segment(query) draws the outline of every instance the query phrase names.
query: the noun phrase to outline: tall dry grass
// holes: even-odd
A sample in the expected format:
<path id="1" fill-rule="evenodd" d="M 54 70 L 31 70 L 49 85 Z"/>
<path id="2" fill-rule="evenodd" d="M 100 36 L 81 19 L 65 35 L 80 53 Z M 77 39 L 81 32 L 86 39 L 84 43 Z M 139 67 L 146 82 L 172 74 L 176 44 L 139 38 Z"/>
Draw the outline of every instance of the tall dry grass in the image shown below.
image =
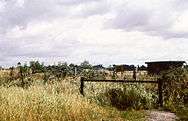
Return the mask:
<path id="1" fill-rule="evenodd" d="M 109 99 L 104 95 L 108 90 L 115 89 L 119 89 L 124 90 L 124 85 L 117 83 L 93 83 L 87 82 L 84 87 L 85 97 L 79 94 L 80 78 L 71 78 L 67 77 L 66 79 L 57 81 L 55 78 L 50 79 L 44 83 L 43 74 L 35 74 L 28 76 L 23 80 L 27 83 L 25 88 L 19 87 L 21 81 L 19 79 L 13 80 L 7 74 L 7 78 L 4 77 L 0 78 L 0 121 L 60 121 L 116 121 L 127 120 L 123 118 L 122 112 L 111 106 Z"/>
<path id="2" fill-rule="evenodd" d="M 39 83 L 35 83 L 27 89 L 24 89 L 20 87 L 14 86 L 8 88 L 1 86 L 0 89 L 0 120 L 3 121 L 91 121 L 95 120 L 97 121 L 104 120 L 111 121 L 109 120 L 115 121 L 113 120 L 119 121 L 123 120 L 119 112 L 113 109 L 106 108 L 102 107 L 78 94 L 78 88 L 76 83 L 69 81 L 65 80 L 62 82 L 57 82 L 44 85 Z"/>

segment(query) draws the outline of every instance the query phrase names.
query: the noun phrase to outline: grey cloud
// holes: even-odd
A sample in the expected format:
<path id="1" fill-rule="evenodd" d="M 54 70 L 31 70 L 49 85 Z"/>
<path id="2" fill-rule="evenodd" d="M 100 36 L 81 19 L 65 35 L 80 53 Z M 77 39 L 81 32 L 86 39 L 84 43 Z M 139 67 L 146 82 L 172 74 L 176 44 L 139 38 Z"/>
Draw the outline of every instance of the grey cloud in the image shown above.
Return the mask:
<path id="1" fill-rule="evenodd" d="M 12 57 L 40 57 L 38 58 L 47 57 L 59 57 L 61 56 L 66 57 L 70 55 L 74 50 L 76 45 L 77 46 L 79 47 L 79 42 L 75 40 L 63 40 L 65 39 L 59 40 L 52 40 L 49 38 L 42 37 L 41 35 L 38 35 L 38 37 L 21 38 L 17 39 L 6 39 L 2 41 L 1 39 L 0 44 L 1 56 Z M 38 41 L 33 41 L 36 40 Z"/>
<path id="2" fill-rule="evenodd" d="M 186 0 L 174 0 L 174 2 L 173 7 L 180 11 L 183 11 L 188 9 L 188 1 Z"/>
<path id="3" fill-rule="evenodd" d="M 79 12 L 78 10 L 78 15 L 81 15 L 81 17 L 88 17 L 94 15 L 102 15 L 107 13 L 110 12 L 110 5 L 107 1 L 103 0 L 96 0 L 92 2 L 90 0 L 90 3 L 86 3 L 81 5 L 82 8 Z"/>
<path id="4" fill-rule="evenodd" d="M 58 0 L 58 4 L 59 3 L 63 5 L 76 5 L 84 3 L 94 2 L 98 2 L 103 0 Z"/>
<path id="5" fill-rule="evenodd" d="M 176 32 L 165 30 L 161 31 L 150 31 L 148 34 L 152 36 L 160 36 L 164 38 L 165 39 L 177 38 L 175 39 L 183 38 L 188 38 L 188 32 Z"/>
<path id="6" fill-rule="evenodd" d="M 41 22 L 42 21 L 48 21 L 52 20 L 56 18 L 61 18 L 69 16 L 74 17 L 82 16 L 83 17 L 92 15 L 96 14 L 100 14 L 106 12 L 107 12 L 103 5 L 105 5 L 100 3 L 100 2 L 104 0 L 24 0 L 23 4 L 18 5 L 17 0 L 8 0 L 10 1 L 6 1 L 0 2 L 0 6 L 2 6 L 0 13 L 0 33 L 5 33 L 10 30 L 16 26 L 17 26 L 21 29 L 26 28 L 28 23 L 35 21 Z M 76 7 L 78 7 L 81 6 L 83 7 L 78 11 L 76 11 Z"/>
<path id="7" fill-rule="evenodd" d="M 129 30 L 136 29 L 138 29 L 142 27 L 147 25 L 148 23 L 149 17 L 150 19 L 149 11 L 147 12 L 145 12 L 141 10 L 131 11 L 127 10 L 123 10 L 118 12 L 117 13 L 117 14 L 115 18 L 110 20 L 111 21 L 109 21 L 111 25 L 112 23 L 113 28 L 117 28 Z"/>
<path id="8" fill-rule="evenodd" d="M 60 17 L 73 16 L 77 16 L 85 17 L 97 14 L 101 14 L 113 12 L 115 13 L 115 17 L 107 22 L 107 26 L 110 26 L 115 29 L 122 29 L 128 31 L 143 31 L 149 34 L 153 35 L 166 36 L 162 33 L 169 35 L 178 36 L 176 37 L 181 37 L 181 35 L 186 35 L 183 33 L 177 33 L 169 30 L 175 20 L 172 14 L 178 10 L 183 6 L 188 5 L 188 1 L 187 3 L 186 0 L 174 0 L 173 2 L 169 2 L 169 5 L 162 8 L 154 9 L 150 9 L 139 7 L 129 6 L 129 2 L 126 1 L 127 5 L 118 6 L 121 8 L 113 8 L 113 3 L 109 4 L 109 2 L 104 0 L 39 0 L 25 0 L 23 4 L 19 6 L 15 4 L 17 0 L 12 0 L 8 1 L 4 1 L 3 3 L 4 9 L 0 13 L 0 32 L 4 32 L 8 31 L 16 26 L 20 27 L 20 29 L 25 28 L 29 22 L 34 21 L 49 21 L 56 18 Z M 76 11 L 77 6 L 82 6 L 82 8 Z M 75 6 L 69 7 L 66 4 Z M 170 9 L 168 12 L 168 8 Z"/>
<path id="9" fill-rule="evenodd" d="M 61 12 L 56 11 L 56 7 L 54 3 L 52 1 L 48 0 L 40 0 L 42 1 L 34 0 L 30 0 L 24 1 L 23 5 L 18 6 L 18 5 L 14 4 L 16 3 L 16 0 L 9 0 L 11 1 L 6 1 L 4 5 L 5 6 L 3 12 L 1 12 L 0 17 L 0 28 L 5 32 L 11 29 L 16 26 L 23 27 L 23 28 L 31 21 L 35 20 L 42 21 L 46 19 L 48 17 L 52 15 L 57 12 L 61 15 Z M 50 4 L 51 6 L 51 7 L 49 6 Z"/>
<path id="10" fill-rule="evenodd" d="M 171 28 L 177 20 L 178 19 L 178 15 L 182 13 L 181 12 L 178 8 L 180 6 L 176 5 L 175 7 L 175 3 L 178 1 L 170 2 L 169 2 L 168 6 L 164 6 L 155 8 L 149 8 L 139 7 L 129 6 L 122 9 L 117 10 L 116 13 L 115 17 L 109 20 L 106 24 L 107 28 L 109 27 L 115 29 L 121 29 L 127 31 L 140 31 L 144 32 L 149 35 L 154 36 L 160 36 L 166 38 L 187 38 L 188 36 L 188 31 L 186 32 L 178 32 L 171 29 Z M 182 0 L 181 4 L 182 6 L 185 1 L 183 2 Z"/>
<path id="11" fill-rule="evenodd" d="M 145 41 L 153 43 L 151 47 L 145 48 L 142 45 L 138 44 L 136 39 L 156 39 L 152 36 L 162 36 L 162 41 L 173 38 L 179 41 L 179 38 L 188 38 L 188 32 L 178 32 L 171 30 L 171 28 L 176 20 L 177 15 L 173 13 L 178 13 L 178 14 L 187 9 L 188 2 L 185 0 L 174 0 L 165 6 L 155 8 L 155 5 L 147 6 L 138 6 L 143 3 L 138 2 L 131 6 L 129 6 L 130 1 L 123 3 L 123 1 L 109 0 L 27 0 L 23 3 L 17 3 L 17 0 L 7 0 L 0 3 L 0 59 L 0 64 L 5 64 L 16 63 L 16 61 L 33 58 L 41 58 L 45 59 L 62 57 L 71 59 L 75 61 L 88 59 L 90 61 L 94 61 L 98 63 L 104 63 L 109 64 L 112 62 L 117 63 L 129 62 L 134 61 L 135 63 L 137 58 L 139 62 L 150 58 L 161 57 L 161 51 L 166 51 L 166 49 L 157 50 L 161 45 L 154 46 L 160 40 L 150 41 Z M 108 39 L 108 34 L 103 35 L 102 31 L 107 31 L 110 33 L 109 38 L 113 36 L 113 32 L 108 31 L 109 28 L 114 31 L 113 29 L 119 29 L 131 32 L 140 31 L 145 33 L 143 38 L 140 37 L 133 39 L 136 34 L 131 35 L 131 37 L 127 37 L 125 41 L 134 41 L 130 46 L 125 44 L 124 45 L 115 39 L 111 39 L 108 41 L 117 41 L 117 45 L 103 46 L 99 46 L 103 42 L 108 42 L 101 39 Z M 87 32 L 94 27 L 91 26 L 87 31 L 87 28 L 83 36 L 79 38 L 79 30 L 82 26 L 92 24 L 86 17 L 92 17 L 88 19 L 92 19 L 93 15 L 97 15 L 102 18 L 95 21 L 100 23 L 99 21 L 104 18 L 108 22 L 104 25 L 107 30 L 102 30 L 99 28 L 92 30 L 94 34 Z M 22 29 L 18 33 L 27 31 L 24 37 L 13 37 L 5 32 L 9 32 L 16 27 Z M 102 42 L 96 42 L 96 45 L 92 44 L 91 45 L 85 44 L 85 41 L 89 41 L 96 40 L 95 36 L 95 32 L 101 33 L 101 37 L 96 35 Z M 51 39 L 48 34 L 52 34 L 53 37 L 58 31 L 66 33 L 66 38 L 60 37 L 55 39 Z M 52 27 L 41 29 L 39 25 L 42 21 L 47 21 L 46 23 L 52 24 Z M 173 50 L 171 50 L 164 56 L 168 57 L 169 53 L 175 54 Z M 80 24 L 75 27 L 68 24 L 73 24 L 77 22 Z M 32 27 L 33 23 L 37 23 L 32 32 Z M 51 29 L 56 29 L 54 32 L 50 33 Z M 67 22 L 63 23 L 64 17 Z M 66 28 L 61 30 L 61 26 Z M 77 41 L 81 38 L 84 40 Z M 77 21 L 78 19 L 82 19 L 81 21 Z M 171 48 L 176 49 L 176 46 Z M 135 52 L 136 49 L 140 51 Z M 72 21 L 69 23 L 69 19 Z M 52 23 L 51 20 L 55 20 Z M 31 26 L 28 26 L 29 22 Z M 122 36 L 121 30 L 120 35 Z M 183 49 L 188 47 L 183 47 Z"/>

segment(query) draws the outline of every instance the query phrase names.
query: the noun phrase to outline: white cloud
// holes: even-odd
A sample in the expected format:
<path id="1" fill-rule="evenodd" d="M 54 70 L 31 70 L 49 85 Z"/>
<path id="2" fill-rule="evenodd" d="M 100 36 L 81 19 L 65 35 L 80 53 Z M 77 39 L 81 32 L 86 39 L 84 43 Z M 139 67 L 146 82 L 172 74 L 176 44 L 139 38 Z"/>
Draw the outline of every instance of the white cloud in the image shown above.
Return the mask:
<path id="1" fill-rule="evenodd" d="M 187 24 L 188 18 L 188 10 L 181 13 L 181 14 L 174 23 L 174 25 L 172 27 L 173 30 L 182 33 L 180 32 L 184 33 L 182 32 L 187 32 L 188 30 L 188 22 Z"/>
<path id="2" fill-rule="evenodd" d="M 0 57 L 4 59 L 0 59 L 0 65 L 8 65 L 15 64 L 19 61 L 28 61 L 31 59 L 38 59 L 45 62 L 50 63 L 57 61 L 66 61 L 78 63 L 86 59 L 94 63 L 102 63 L 106 64 L 121 63 L 125 63 L 134 64 L 139 63 L 143 64 L 145 61 L 160 60 L 187 60 L 188 44 L 186 40 L 188 37 L 187 21 L 188 13 L 185 6 L 188 5 L 186 1 L 172 0 L 152 0 L 154 1 L 146 0 L 137 0 L 133 1 L 129 0 L 72 0 L 21 0 L 12 0 L 8 1 L 0 1 Z"/>

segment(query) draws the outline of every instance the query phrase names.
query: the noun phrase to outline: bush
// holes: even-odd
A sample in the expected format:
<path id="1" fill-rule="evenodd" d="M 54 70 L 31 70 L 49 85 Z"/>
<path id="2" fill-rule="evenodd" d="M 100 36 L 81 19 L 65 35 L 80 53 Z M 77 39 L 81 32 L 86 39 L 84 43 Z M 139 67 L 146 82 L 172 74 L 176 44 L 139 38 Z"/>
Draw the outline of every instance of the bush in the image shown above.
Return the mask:
<path id="1" fill-rule="evenodd" d="M 83 70 L 81 76 L 82 76 L 89 79 L 100 79 L 104 80 L 106 75 L 105 76 L 105 72 L 93 70 L 94 69 L 86 69 L 88 70 Z"/>
<path id="2" fill-rule="evenodd" d="M 187 88 L 188 90 L 187 79 L 188 81 L 187 74 L 187 70 L 183 68 L 179 68 L 171 70 L 161 73 L 161 77 L 160 77 L 163 81 L 165 83 L 163 83 L 164 105 L 165 108 L 172 111 L 176 111 L 176 107 L 179 106 L 184 105 L 185 102 L 186 104 L 186 100 L 188 93 Z"/>
<path id="3" fill-rule="evenodd" d="M 121 110 L 128 109 L 128 108 L 137 109 L 148 109 L 153 107 L 156 102 L 157 97 L 155 93 L 149 92 L 147 92 L 143 85 L 125 85 L 123 89 L 109 89 L 105 94 L 105 95 L 107 98 L 107 99 L 111 105 Z"/>

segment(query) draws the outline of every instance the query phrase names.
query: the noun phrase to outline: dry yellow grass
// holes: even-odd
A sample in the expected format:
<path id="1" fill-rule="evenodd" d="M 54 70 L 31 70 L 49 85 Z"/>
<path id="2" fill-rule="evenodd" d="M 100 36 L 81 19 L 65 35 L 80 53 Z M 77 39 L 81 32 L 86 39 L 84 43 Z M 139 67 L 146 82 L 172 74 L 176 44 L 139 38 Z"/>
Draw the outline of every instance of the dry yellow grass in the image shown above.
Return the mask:
<path id="1" fill-rule="evenodd" d="M 78 89 L 69 82 L 64 81 L 64 83 L 57 83 L 44 85 L 40 84 L 36 84 L 32 86 L 27 89 L 25 89 L 18 87 L 9 87 L 11 88 L 0 87 L 0 117 L 1 121 L 57 121 L 89 121 L 93 120 L 91 121 L 97 120 L 95 121 L 105 120 L 109 121 L 110 120 L 115 121 L 113 120 L 119 121 L 123 120 L 121 117 L 119 112 L 113 109 L 110 109 L 102 107 L 93 102 L 89 101 L 88 99 L 83 97 L 78 94 Z"/>
<path id="2" fill-rule="evenodd" d="M 55 79 L 49 80 L 45 85 L 43 82 L 43 74 L 35 74 L 27 77 L 33 79 L 32 85 L 25 89 L 14 85 L 19 82 L 19 79 L 15 80 L 8 85 L 12 86 L 0 86 L 0 121 L 122 121 L 126 120 L 122 115 L 123 112 L 119 111 L 116 108 L 100 106 L 95 98 L 98 94 L 102 94 L 106 89 L 113 88 L 121 88 L 124 86 L 120 84 L 107 83 L 103 84 L 99 83 L 88 83 L 90 82 L 85 83 L 85 92 L 86 96 L 84 97 L 80 95 L 79 91 L 80 81 L 79 83 L 80 78 L 71 78 L 67 77 L 67 78 L 59 82 Z M 4 83 L 6 80 L 5 76 L 10 78 L 10 72 L 2 73 L 3 77 L 1 78 L 0 77 L 0 82 Z"/>
<path id="3" fill-rule="evenodd" d="M 0 76 L 1 78 L 4 77 L 8 76 L 10 72 L 10 70 L 0 70 Z"/>

